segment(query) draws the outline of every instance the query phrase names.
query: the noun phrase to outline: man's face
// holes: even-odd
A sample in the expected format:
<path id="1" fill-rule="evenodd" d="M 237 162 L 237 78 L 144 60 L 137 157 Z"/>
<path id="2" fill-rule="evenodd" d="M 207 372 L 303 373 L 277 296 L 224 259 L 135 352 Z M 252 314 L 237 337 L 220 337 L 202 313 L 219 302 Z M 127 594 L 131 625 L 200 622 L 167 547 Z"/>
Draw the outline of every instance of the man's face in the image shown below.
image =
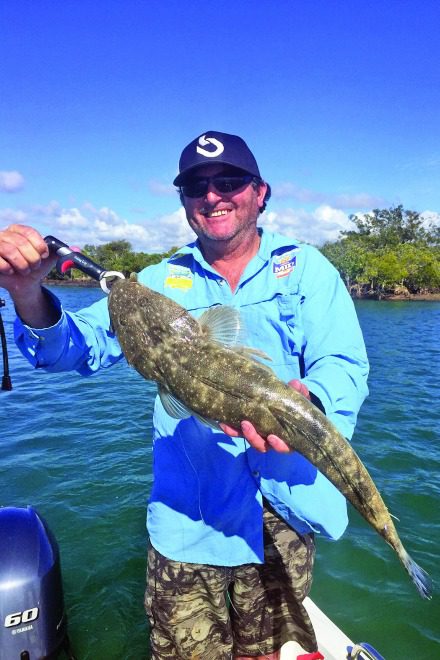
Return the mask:
<path id="1" fill-rule="evenodd" d="M 218 191 L 211 181 L 205 195 L 196 198 L 183 196 L 184 205 L 188 222 L 199 238 L 217 241 L 227 241 L 239 236 L 244 232 L 254 232 L 260 209 L 264 202 L 264 198 L 267 188 L 266 184 L 262 183 L 256 187 L 251 183 L 247 183 L 236 190 L 225 193 Z M 191 178 L 196 178 L 237 175 L 239 173 L 219 164 L 198 167 Z"/>

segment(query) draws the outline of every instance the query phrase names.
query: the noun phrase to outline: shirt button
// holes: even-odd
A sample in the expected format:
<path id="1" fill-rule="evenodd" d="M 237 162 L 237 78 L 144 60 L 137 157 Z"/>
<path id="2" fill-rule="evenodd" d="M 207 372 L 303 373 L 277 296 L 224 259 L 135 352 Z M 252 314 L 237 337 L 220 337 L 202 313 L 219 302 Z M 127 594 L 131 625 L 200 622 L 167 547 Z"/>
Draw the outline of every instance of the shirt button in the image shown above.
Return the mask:
<path id="1" fill-rule="evenodd" d="M 255 470 L 252 472 L 253 476 L 258 477 L 260 476 L 260 472 L 257 470 Z"/>

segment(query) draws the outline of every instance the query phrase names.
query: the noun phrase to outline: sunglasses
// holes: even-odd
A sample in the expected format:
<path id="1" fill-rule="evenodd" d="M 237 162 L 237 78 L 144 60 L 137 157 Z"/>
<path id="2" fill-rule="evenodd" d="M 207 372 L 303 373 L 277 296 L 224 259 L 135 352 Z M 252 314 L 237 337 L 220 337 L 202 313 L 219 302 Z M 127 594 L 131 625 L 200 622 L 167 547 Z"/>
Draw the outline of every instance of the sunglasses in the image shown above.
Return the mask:
<path id="1" fill-rule="evenodd" d="M 256 178 L 252 175 L 232 176 L 225 176 L 219 175 L 211 177 L 196 178 L 180 187 L 180 190 L 183 195 L 190 198 L 197 198 L 205 196 L 208 191 L 210 183 L 212 184 L 219 193 L 230 193 L 248 184 Z"/>

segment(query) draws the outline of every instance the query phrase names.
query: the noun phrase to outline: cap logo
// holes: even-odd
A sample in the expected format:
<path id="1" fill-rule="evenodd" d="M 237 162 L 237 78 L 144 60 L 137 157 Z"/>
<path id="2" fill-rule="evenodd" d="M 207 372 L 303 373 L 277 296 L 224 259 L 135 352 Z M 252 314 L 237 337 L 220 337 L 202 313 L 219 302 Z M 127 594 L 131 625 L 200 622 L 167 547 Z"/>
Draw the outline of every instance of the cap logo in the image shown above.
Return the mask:
<path id="1" fill-rule="evenodd" d="M 205 134 L 198 139 L 198 145 L 196 149 L 197 153 L 205 157 L 212 158 L 216 157 L 223 153 L 224 149 L 224 145 L 218 140 L 209 136 L 207 139 Z M 214 146 L 214 150 L 203 149 L 205 148 L 202 148 L 208 145 Z"/>

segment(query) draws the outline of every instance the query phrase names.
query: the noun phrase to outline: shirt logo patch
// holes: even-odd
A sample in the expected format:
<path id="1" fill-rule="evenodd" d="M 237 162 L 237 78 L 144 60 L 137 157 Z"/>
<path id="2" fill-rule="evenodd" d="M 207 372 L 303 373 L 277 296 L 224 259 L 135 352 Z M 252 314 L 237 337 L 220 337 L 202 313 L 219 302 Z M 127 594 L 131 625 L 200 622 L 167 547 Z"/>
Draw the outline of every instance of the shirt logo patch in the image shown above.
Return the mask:
<path id="1" fill-rule="evenodd" d="M 291 273 L 294 269 L 296 265 L 296 256 L 293 255 L 292 252 L 288 252 L 281 255 L 274 257 L 273 266 L 273 272 L 277 278 L 285 277 Z"/>
<path id="2" fill-rule="evenodd" d="M 189 290 L 193 285 L 193 274 L 190 269 L 186 267 L 173 264 L 168 264 L 168 272 L 164 284 L 165 287 L 169 287 L 174 289 Z"/>

